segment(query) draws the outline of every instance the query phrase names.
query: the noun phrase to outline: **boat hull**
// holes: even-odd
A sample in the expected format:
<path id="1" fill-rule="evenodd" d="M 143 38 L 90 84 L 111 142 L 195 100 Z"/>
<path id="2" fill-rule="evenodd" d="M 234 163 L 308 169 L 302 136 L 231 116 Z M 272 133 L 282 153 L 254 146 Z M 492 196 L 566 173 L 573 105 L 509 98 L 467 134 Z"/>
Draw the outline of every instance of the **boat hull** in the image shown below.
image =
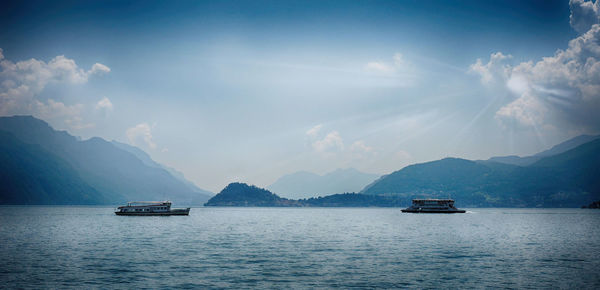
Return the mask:
<path id="1" fill-rule="evenodd" d="M 443 213 L 447 214 L 458 213 L 466 213 L 466 211 L 464 210 L 433 210 L 415 209 L 402 209 L 401 211 L 404 213 Z"/>
<path id="2" fill-rule="evenodd" d="M 185 215 L 185 216 L 189 215 L 189 213 L 190 209 L 188 208 L 186 209 L 176 210 L 172 210 L 165 212 L 115 212 L 116 215 L 127 216 L 162 216 L 181 215 Z"/>

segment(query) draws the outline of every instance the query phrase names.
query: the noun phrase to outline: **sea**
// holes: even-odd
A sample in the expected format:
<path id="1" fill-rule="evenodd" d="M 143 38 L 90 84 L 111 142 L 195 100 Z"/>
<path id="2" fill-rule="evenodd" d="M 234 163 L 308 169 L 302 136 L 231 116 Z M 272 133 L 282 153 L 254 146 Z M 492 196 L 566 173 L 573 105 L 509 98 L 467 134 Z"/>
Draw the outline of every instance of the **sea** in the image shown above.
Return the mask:
<path id="1" fill-rule="evenodd" d="M 295 289 L 314 288 L 575 288 L 600 289 L 600 210 L 586 209 L 468 209 L 467 214 L 417 214 L 401 213 L 399 208 L 254 208 L 208 207 L 192 208 L 189 216 L 146 217 L 116 216 L 111 207 L 87 207 L 65 206 L 55 207 L 25 206 L 19 207 L 0 207 L 0 288 L 124 288 L 291 288 Z"/>

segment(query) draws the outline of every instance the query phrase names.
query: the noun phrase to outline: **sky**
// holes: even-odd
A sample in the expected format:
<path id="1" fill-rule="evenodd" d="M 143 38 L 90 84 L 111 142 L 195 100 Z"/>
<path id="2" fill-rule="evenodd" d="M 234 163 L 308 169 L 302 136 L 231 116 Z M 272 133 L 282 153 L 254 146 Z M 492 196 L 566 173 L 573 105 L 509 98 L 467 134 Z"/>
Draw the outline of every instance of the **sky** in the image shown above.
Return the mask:
<path id="1" fill-rule="evenodd" d="M 200 187 L 216 192 L 234 180 L 267 187 L 282 175 L 302 170 L 321 174 L 349 166 L 368 173 L 387 174 L 412 164 L 450 157 L 485 159 L 493 156 L 533 154 L 580 134 L 600 134 L 600 3 L 588 1 L 547 1 L 102 1 L 4 1 L 0 10 L 0 116 L 32 115 L 84 139 L 95 136 L 139 146 L 158 162 L 175 168 Z"/>

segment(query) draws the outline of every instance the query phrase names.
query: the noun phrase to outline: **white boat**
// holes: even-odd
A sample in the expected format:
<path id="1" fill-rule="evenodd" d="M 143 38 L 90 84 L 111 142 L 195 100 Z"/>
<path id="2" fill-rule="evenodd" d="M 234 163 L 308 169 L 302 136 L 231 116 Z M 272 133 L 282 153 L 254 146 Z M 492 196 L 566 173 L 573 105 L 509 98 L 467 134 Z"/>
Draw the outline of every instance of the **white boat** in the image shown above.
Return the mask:
<path id="1" fill-rule="evenodd" d="M 128 202 L 126 206 L 121 206 L 116 209 L 115 212 L 116 215 L 124 215 L 147 216 L 152 216 L 183 215 L 189 215 L 190 208 L 180 209 L 171 209 L 171 201 L 161 201 L 159 202 L 153 201 L 149 202 Z"/>
<path id="2" fill-rule="evenodd" d="M 413 199 L 410 207 L 401 210 L 402 212 L 409 213 L 464 213 L 467 211 L 458 209 L 454 205 L 454 200 L 450 199 Z"/>

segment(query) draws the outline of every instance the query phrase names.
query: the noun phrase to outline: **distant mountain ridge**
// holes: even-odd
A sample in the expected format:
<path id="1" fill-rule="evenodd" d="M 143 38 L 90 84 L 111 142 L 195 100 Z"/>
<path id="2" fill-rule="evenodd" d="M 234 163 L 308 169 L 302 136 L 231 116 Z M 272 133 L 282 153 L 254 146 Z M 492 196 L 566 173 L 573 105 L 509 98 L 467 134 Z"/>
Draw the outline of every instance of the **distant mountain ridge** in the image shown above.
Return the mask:
<path id="1" fill-rule="evenodd" d="M 175 169 L 158 163 L 151 159 L 151 157 L 145 152 L 137 147 L 133 146 L 113 140 L 111 143 L 120 148 L 133 154 L 145 164 L 152 167 L 163 169 L 170 173 L 174 177 L 180 181 L 188 186 L 190 190 L 202 193 L 209 196 L 215 195 L 213 193 L 206 190 L 200 188 L 192 182 L 186 179 L 184 175 L 180 172 Z"/>
<path id="2" fill-rule="evenodd" d="M 457 158 L 450 158 L 424 163 L 411 165 L 381 178 L 363 189 L 363 194 L 389 194 L 404 197 L 406 203 L 413 198 L 441 198 L 452 197 L 463 207 L 577 207 L 600 199 L 600 139 L 593 140 L 561 153 L 544 157 L 529 165 L 525 166 L 489 161 L 473 161 Z M 553 152 L 563 151 L 560 146 Z"/>
<path id="3" fill-rule="evenodd" d="M 59 157 L 45 150 L 41 146 L 34 144 L 28 144 L 21 141 L 8 132 L 0 131 L 0 204 L 79 204 L 83 205 L 98 204 L 105 204 L 110 198 L 88 185 L 79 175 L 77 171 L 69 164 Z"/>
<path id="4" fill-rule="evenodd" d="M 592 141 L 600 138 L 600 135 L 581 135 L 558 144 L 547 150 L 538 153 L 531 156 L 520 157 L 515 155 L 505 156 L 492 157 L 487 160 L 488 161 L 524 166 L 530 165 L 540 160 L 544 157 L 546 157 L 559 154 L 575 148 L 581 145 Z"/>
<path id="5" fill-rule="evenodd" d="M 156 200 L 171 199 L 174 203 L 187 204 L 201 204 L 210 198 L 209 193 L 181 180 L 170 173 L 141 150 L 124 144 L 118 145 L 97 137 L 82 141 L 64 131 L 55 131 L 45 122 L 30 116 L 0 117 L 1 141 L 6 150 L 16 154 L 12 156 L 2 156 L 7 160 L 12 157 L 13 161 L 5 163 L 0 172 L 0 178 L 21 184 L 18 191 L 0 183 L 0 203 L 21 204 L 90 204 L 117 204 L 132 200 Z M 11 175 L 19 170 L 19 165 L 29 157 L 35 157 L 28 163 L 29 171 L 45 171 L 49 177 L 55 169 L 71 173 L 61 179 L 49 179 L 25 173 L 17 177 Z M 80 200 L 66 197 L 73 191 L 65 184 L 85 184 L 80 186 L 82 196 L 88 196 Z M 17 196 L 36 195 L 40 198 L 19 198 Z M 59 161 L 53 162 L 45 161 L 44 157 Z M 41 184 L 44 179 L 43 186 L 31 187 L 36 184 Z M 47 166 L 54 166 L 54 170 L 48 170 Z M 124 150 L 123 146 L 129 146 L 129 150 Z M 50 195 L 46 189 L 53 189 Z"/>
<path id="6" fill-rule="evenodd" d="M 346 192 L 357 192 L 378 178 L 380 175 L 364 173 L 352 168 L 340 169 L 321 175 L 305 171 L 301 171 L 286 175 L 281 177 L 271 185 L 266 188 L 286 198 L 301 199 L 321 196 Z"/>
<path id="7" fill-rule="evenodd" d="M 528 157 L 516 157 L 517 160 L 533 157 L 525 163 L 514 164 L 489 160 L 474 161 L 457 158 L 451 158 L 411 165 L 380 178 L 365 186 L 359 194 L 338 192 L 328 195 L 324 192 L 316 192 L 323 197 L 291 199 L 281 197 L 268 190 L 242 184 L 233 184 L 209 200 L 211 193 L 203 190 L 187 180 L 178 172 L 153 161 L 148 154 L 138 148 L 125 144 L 96 137 L 83 141 L 63 131 L 56 131 L 43 121 L 29 116 L 0 117 L 0 204 L 118 204 L 132 200 L 153 200 L 170 199 L 177 204 L 197 204 L 239 206 L 406 206 L 412 198 L 455 198 L 459 207 L 579 207 L 600 199 L 600 136 L 583 135 L 554 146 L 550 149 Z M 305 180 L 319 175 L 305 172 L 301 174 Z M 352 169 L 335 171 L 346 177 Z"/>

